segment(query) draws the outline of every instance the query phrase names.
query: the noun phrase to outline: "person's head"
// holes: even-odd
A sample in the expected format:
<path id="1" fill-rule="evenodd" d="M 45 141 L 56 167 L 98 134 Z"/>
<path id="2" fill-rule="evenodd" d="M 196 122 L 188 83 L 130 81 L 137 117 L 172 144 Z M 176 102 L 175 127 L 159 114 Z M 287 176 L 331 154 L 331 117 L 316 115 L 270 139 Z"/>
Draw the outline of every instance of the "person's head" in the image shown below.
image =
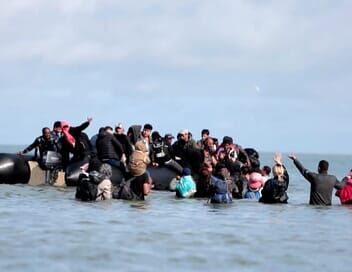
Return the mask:
<path id="1" fill-rule="evenodd" d="M 213 148 L 214 150 L 214 141 L 211 137 L 207 137 L 204 142 L 204 148 L 209 150 L 214 151 Z"/>
<path id="2" fill-rule="evenodd" d="M 318 172 L 321 173 L 327 173 L 328 171 L 329 165 L 328 161 L 324 160 L 321 160 L 318 165 Z"/>
<path id="3" fill-rule="evenodd" d="M 44 127 L 43 129 L 42 127 L 42 136 L 46 139 L 50 139 L 51 133 L 50 129 L 48 127 Z"/>
<path id="4" fill-rule="evenodd" d="M 124 133 L 124 129 L 122 123 L 121 124 L 120 122 L 116 124 L 115 129 L 115 133 L 119 135 L 123 134 Z"/>
<path id="5" fill-rule="evenodd" d="M 210 131 L 207 129 L 203 129 L 201 132 L 201 136 L 203 141 L 210 135 Z"/>
<path id="6" fill-rule="evenodd" d="M 233 141 L 232 137 L 228 136 L 224 136 L 223 138 L 222 145 L 226 150 L 230 148 L 230 147 L 233 143 Z"/>
<path id="7" fill-rule="evenodd" d="M 269 176 L 271 172 L 271 168 L 269 166 L 265 165 L 264 167 L 263 165 L 262 171 L 261 171 L 263 176 Z"/>
<path id="8" fill-rule="evenodd" d="M 221 179 L 226 180 L 230 175 L 229 171 L 225 165 L 220 163 L 218 163 L 215 168 L 215 172 L 217 176 Z"/>
<path id="9" fill-rule="evenodd" d="M 179 132 L 180 138 L 181 141 L 188 142 L 189 138 L 189 133 L 188 129 L 184 129 Z"/>
<path id="10" fill-rule="evenodd" d="M 278 177 L 279 180 L 283 180 L 283 178 L 285 170 L 283 166 L 279 164 L 275 164 L 273 167 L 273 173 L 274 177 Z"/>
<path id="11" fill-rule="evenodd" d="M 146 138 L 150 137 L 152 129 L 153 129 L 152 125 L 147 123 L 147 124 L 144 125 L 142 132 L 142 136 L 145 138 Z"/>
<path id="12" fill-rule="evenodd" d="M 166 133 L 164 136 L 164 143 L 167 145 L 171 145 L 174 138 L 174 136 L 170 133 Z"/>
<path id="13" fill-rule="evenodd" d="M 202 166 L 200 171 L 201 175 L 205 176 L 209 176 L 211 175 L 213 171 L 213 167 L 211 163 L 207 162 L 204 162 Z"/>
<path id="14" fill-rule="evenodd" d="M 161 142 L 162 140 L 162 138 L 158 131 L 155 131 L 151 134 L 152 142 Z"/>
<path id="15" fill-rule="evenodd" d="M 113 128 L 109 126 L 106 126 L 104 129 L 105 132 L 109 134 L 113 134 Z"/>
<path id="16" fill-rule="evenodd" d="M 55 121 L 53 125 L 53 131 L 56 133 L 61 133 L 62 129 L 61 128 L 61 122 L 59 121 Z"/>
<path id="17" fill-rule="evenodd" d="M 70 123 L 66 121 L 61 121 L 61 128 L 63 132 L 67 132 L 70 128 Z"/>
<path id="18" fill-rule="evenodd" d="M 226 156 L 226 152 L 222 147 L 218 152 L 217 154 L 219 162 L 220 161 L 221 161 L 225 160 Z"/>

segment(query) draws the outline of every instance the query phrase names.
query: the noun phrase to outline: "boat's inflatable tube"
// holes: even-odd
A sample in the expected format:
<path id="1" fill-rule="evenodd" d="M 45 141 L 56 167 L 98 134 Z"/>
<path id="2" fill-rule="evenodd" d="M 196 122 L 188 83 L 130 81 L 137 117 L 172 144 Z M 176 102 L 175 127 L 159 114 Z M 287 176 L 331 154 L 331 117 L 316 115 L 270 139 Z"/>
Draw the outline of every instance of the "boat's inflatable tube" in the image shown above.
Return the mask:
<path id="1" fill-rule="evenodd" d="M 158 190 L 170 190 L 170 184 L 178 174 L 174 171 L 164 166 L 160 166 L 158 167 L 148 167 L 148 170 L 150 174 L 153 181 L 154 187 L 153 189 Z"/>
<path id="2" fill-rule="evenodd" d="M 9 184 L 24 183 L 24 184 L 29 182 L 31 174 L 30 168 L 28 162 L 32 158 L 29 156 L 24 156 L 15 154 L 5 153 L 0 153 L 0 184 L 3 183 Z M 170 190 L 170 184 L 178 174 L 176 172 L 164 166 L 160 167 L 148 167 L 148 170 L 153 180 L 154 184 L 154 189 L 159 190 Z M 80 167 L 86 162 L 82 161 L 81 162 L 71 163 L 66 169 L 65 178 L 65 182 L 67 186 L 76 186 L 81 171 Z M 121 183 L 123 179 L 123 175 L 120 169 L 116 167 L 112 167 L 112 172 L 113 172 L 111 180 L 114 185 L 117 185 Z"/>
<path id="3" fill-rule="evenodd" d="M 29 166 L 27 162 L 28 158 L 20 155 L 14 154 L 4 153 L 0 153 L 0 183 L 12 184 L 19 183 L 28 183 L 30 176 L 30 170 Z"/>

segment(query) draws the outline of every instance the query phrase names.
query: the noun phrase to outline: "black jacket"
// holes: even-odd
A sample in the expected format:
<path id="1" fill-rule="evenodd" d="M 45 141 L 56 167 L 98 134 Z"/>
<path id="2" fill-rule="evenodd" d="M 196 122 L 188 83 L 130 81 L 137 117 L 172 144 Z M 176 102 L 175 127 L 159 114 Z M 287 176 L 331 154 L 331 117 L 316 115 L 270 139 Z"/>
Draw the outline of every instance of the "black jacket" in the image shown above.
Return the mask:
<path id="1" fill-rule="evenodd" d="M 261 192 L 262 196 L 259 201 L 265 203 L 287 203 L 288 197 L 286 190 L 287 191 L 289 183 L 289 176 L 285 168 L 284 176 L 282 181 L 279 180 L 277 176 L 271 179 L 267 180 Z"/>
<path id="2" fill-rule="evenodd" d="M 97 154 L 99 159 L 102 160 L 106 160 L 110 159 L 119 160 L 124 152 L 121 144 L 113 135 L 109 133 L 103 132 L 103 133 L 99 135 L 97 140 L 96 143 Z"/>
<path id="3" fill-rule="evenodd" d="M 114 136 L 119 142 L 121 144 L 123 151 L 124 154 L 125 152 L 126 158 L 129 158 L 133 151 L 132 145 L 130 141 L 127 136 L 128 135 L 122 134 L 116 134 L 115 132 Z"/>
<path id="4" fill-rule="evenodd" d="M 38 136 L 34 141 L 34 142 L 25 149 L 23 151 L 24 154 L 28 152 L 29 152 L 35 148 L 36 148 L 35 153 L 35 158 L 38 158 L 37 149 L 39 149 L 39 154 L 40 158 L 42 158 L 45 151 L 58 151 L 58 146 L 55 141 L 53 137 L 49 136 L 51 137 L 48 139 L 46 139 L 42 136 Z"/>
<path id="5" fill-rule="evenodd" d="M 87 121 L 76 127 L 70 127 L 69 132 L 75 139 L 76 143 L 74 147 L 68 142 L 64 136 L 60 139 L 61 148 L 62 160 L 64 167 L 66 167 L 70 160 L 70 153 L 74 154 L 71 160 L 73 163 L 74 161 L 89 160 L 92 148 L 91 142 L 86 134 L 82 132 L 82 131 L 89 126 L 89 122 Z"/>

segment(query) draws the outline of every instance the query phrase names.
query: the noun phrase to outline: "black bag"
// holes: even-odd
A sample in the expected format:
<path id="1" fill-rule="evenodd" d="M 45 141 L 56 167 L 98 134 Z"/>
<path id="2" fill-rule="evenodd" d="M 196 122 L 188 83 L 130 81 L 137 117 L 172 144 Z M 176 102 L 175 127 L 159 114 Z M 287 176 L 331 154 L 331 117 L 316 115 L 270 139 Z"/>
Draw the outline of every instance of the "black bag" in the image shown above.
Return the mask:
<path id="1" fill-rule="evenodd" d="M 98 196 L 97 197 L 98 186 L 100 183 L 104 178 L 100 173 L 96 171 L 93 171 L 89 173 L 89 175 L 84 174 L 80 174 L 76 191 L 76 198 L 81 200 L 84 201 L 95 201 Z"/>
<path id="2" fill-rule="evenodd" d="M 131 181 L 135 179 L 135 177 L 133 177 L 125 181 L 123 181 L 119 186 L 115 188 L 112 194 L 112 197 L 116 199 L 133 200 L 140 200 L 140 198 L 134 192 L 131 187 Z"/>

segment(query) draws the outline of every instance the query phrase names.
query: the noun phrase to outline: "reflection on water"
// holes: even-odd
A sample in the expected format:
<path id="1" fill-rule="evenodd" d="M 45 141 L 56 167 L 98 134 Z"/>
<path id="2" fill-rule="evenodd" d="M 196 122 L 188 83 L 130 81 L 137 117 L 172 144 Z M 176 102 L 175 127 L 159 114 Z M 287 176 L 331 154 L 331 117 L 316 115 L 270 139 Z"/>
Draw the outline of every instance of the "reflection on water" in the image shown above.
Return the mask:
<path id="1" fill-rule="evenodd" d="M 113 200 L 95 203 L 84 203 L 74 200 L 74 188 L 56 188 L 48 186 L 34 187 L 26 185 L 0 185 L 0 271 L 177 271 L 315 271 L 349 271 L 352 264 L 349 250 L 352 240 L 349 230 L 352 222 L 352 206 L 341 206 L 335 197 L 332 207 L 314 207 L 307 205 L 309 194 L 309 186 L 291 165 L 287 164 L 291 179 L 289 190 L 289 205 L 267 205 L 247 200 L 234 201 L 232 205 L 216 205 L 208 203 L 206 199 L 177 200 L 173 193 L 153 191 L 145 202 L 133 202 Z M 302 157 L 302 161 L 314 168 L 319 157 Z M 334 166 L 335 173 L 343 175 L 348 164 L 344 162 Z"/>

